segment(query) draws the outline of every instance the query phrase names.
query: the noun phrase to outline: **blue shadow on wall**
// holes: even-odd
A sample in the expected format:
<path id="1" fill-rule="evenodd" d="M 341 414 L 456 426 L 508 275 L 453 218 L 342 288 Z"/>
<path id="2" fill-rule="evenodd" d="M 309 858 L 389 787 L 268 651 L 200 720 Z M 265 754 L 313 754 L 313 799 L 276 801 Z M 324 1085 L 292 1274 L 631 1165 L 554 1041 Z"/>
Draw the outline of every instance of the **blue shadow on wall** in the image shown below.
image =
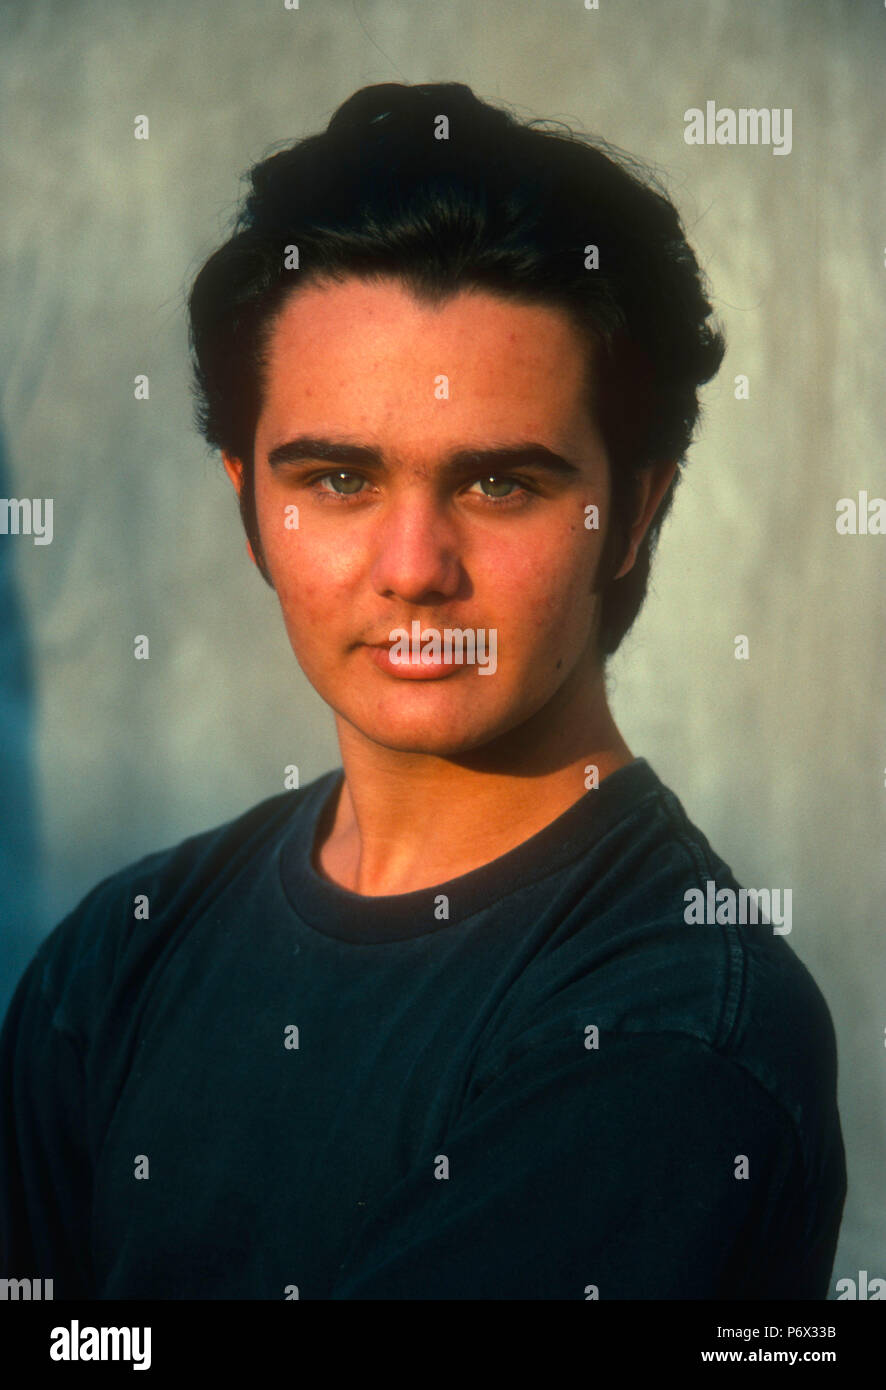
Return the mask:
<path id="1" fill-rule="evenodd" d="M 0 535 L 0 759 L 0 1020 L 4 1014 L 19 977 L 33 955 L 43 934 L 38 919 L 38 846 L 37 813 L 34 780 L 34 679 L 24 617 L 15 580 L 14 561 L 17 536 Z M 8 499 L 10 483 L 3 440 L 0 430 L 0 498 Z"/>

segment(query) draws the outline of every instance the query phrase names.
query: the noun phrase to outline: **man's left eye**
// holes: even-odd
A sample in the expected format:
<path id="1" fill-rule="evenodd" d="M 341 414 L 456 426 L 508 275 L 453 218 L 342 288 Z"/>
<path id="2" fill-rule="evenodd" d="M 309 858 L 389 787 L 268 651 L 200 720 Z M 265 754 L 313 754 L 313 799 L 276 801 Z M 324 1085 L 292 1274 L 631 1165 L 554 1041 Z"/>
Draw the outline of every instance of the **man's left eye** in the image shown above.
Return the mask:
<path id="1" fill-rule="evenodd" d="M 497 489 L 516 489 L 521 486 L 516 480 L 507 478 L 500 478 L 491 475 L 478 479 L 473 486 L 479 485 L 485 489 L 491 484 L 493 491 L 484 494 L 492 499 L 514 495 L 510 492 L 503 493 Z"/>

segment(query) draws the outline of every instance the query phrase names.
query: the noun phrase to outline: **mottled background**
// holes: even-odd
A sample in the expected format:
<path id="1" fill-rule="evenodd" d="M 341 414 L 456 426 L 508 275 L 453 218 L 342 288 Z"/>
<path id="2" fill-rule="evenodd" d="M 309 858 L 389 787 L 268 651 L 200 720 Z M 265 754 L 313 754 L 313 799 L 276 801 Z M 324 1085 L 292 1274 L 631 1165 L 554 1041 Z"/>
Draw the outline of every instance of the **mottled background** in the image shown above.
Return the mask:
<path id="1" fill-rule="evenodd" d="M 243 172 L 273 144 L 315 131 L 356 87 L 377 81 L 462 81 L 521 115 L 557 118 L 642 156 L 663 172 L 710 279 L 730 346 L 721 374 L 705 391 L 705 418 L 661 545 L 648 606 L 612 668 L 613 711 L 633 751 L 645 755 L 746 885 L 793 888 L 793 947 L 819 981 L 836 1021 L 850 1189 L 834 1276 L 886 1275 L 886 1055 L 884 619 L 885 537 L 836 535 L 835 500 L 845 495 L 885 493 L 883 351 L 886 213 L 883 155 L 886 10 L 876 1 L 601 0 L 596 12 L 576 0 L 305 0 L 292 12 L 279 1 L 6 0 L 0 8 L 3 194 L 0 496 L 54 497 L 54 543 L 0 536 L 0 737 L 3 743 L 0 1010 L 37 942 L 94 882 L 136 857 L 224 820 L 281 788 L 284 764 L 298 763 L 304 783 L 338 763 L 332 717 L 295 665 L 272 593 L 249 566 L 230 485 L 191 427 L 183 301 L 190 277 L 224 234 Z M 721 106 L 793 108 L 793 150 L 685 145 L 683 111 L 710 98 Z M 133 660 L 133 635 L 150 635 L 150 661 Z M 150 375 L 150 402 L 134 401 L 133 377 Z M 737 633 L 750 636 L 750 661 L 733 659 Z M 750 400 L 734 399 L 735 374 L 750 376 Z M 137 114 L 150 116 L 150 140 L 132 138 Z"/>

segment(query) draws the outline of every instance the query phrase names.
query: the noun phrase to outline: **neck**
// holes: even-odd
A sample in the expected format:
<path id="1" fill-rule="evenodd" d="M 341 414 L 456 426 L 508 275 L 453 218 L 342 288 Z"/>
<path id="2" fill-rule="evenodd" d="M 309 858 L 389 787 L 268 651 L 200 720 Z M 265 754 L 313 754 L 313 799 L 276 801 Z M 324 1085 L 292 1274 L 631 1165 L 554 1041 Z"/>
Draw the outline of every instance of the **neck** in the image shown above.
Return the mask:
<path id="1" fill-rule="evenodd" d="M 609 711 L 602 671 L 589 680 L 566 682 L 549 703 L 526 723 L 484 747 L 452 758 L 394 751 L 368 739 L 340 717 L 336 719 L 345 777 L 338 799 L 319 828 L 313 859 L 319 871 L 342 887 L 367 896 L 398 894 L 430 887 L 467 873 L 513 849 L 554 820 L 586 793 L 586 767 L 594 765 L 600 781 L 634 759 Z"/>

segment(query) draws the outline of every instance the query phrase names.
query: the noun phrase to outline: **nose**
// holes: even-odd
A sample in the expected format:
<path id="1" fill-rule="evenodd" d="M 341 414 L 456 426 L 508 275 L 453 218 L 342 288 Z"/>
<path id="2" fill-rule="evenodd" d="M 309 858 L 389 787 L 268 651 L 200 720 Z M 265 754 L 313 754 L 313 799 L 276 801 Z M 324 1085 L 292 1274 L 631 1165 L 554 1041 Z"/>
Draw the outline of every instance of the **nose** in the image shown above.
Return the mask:
<path id="1" fill-rule="evenodd" d="M 376 592 L 385 597 L 396 597 L 407 603 L 436 603 L 456 596 L 462 577 L 460 550 L 456 525 L 443 506 L 417 489 L 392 501 L 379 518 L 373 538 L 374 556 L 371 577 Z"/>

